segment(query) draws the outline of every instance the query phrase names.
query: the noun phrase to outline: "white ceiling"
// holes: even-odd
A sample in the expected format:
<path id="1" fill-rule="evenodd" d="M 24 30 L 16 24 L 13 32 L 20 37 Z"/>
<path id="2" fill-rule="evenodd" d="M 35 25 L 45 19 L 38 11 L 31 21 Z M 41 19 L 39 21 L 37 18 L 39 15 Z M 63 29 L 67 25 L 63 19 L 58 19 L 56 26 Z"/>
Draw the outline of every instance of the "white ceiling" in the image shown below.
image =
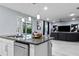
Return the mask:
<path id="1" fill-rule="evenodd" d="M 44 19 L 49 18 L 51 20 L 56 20 L 62 18 L 70 18 L 69 14 L 73 12 L 74 14 L 75 12 L 76 16 L 79 16 L 79 10 L 75 9 L 78 7 L 79 7 L 79 4 L 77 3 L 35 3 L 37 4 L 29 3 L 9 3 L 5 4 L 7 3 L 3 3 L 1 4 L 0 2 L 0 5 L 3 5 L 4 6 L 12 9 L 23 13 L 28 14 L 32 16 L 37 17 L 35 16 L 39 13 L 41 15 L 41 19 L 42 19 L 46 20 Z M 44 8 L 44 6 L 47 6 L 48 8 L 49 9 L 45 11 Z"/>

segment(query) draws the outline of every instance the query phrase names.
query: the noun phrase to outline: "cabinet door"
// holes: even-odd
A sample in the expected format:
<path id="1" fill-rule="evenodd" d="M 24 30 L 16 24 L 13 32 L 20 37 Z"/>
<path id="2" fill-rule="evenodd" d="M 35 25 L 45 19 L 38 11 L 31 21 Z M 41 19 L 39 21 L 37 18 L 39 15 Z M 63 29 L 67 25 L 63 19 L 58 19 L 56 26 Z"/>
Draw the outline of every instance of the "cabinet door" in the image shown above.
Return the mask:
<path id="1" fill-rule="evenodd" d="M 1 40 L 0 43 L 0 57 L 1 55 L 1 49 L 2 51 L 1 47 L 2 45 L 1 44 Z"/>
<path id="2" fill-rule="evenodd" d="M 3 56 L 12 56 L 14 51 L 13 49 L 14 47 L 13 43 L 14 45 L 14 41 L 6 39 L 0 38 L 0 55 Z"/>
<path id="3" fill-rule="evenodd" d="M 12 40 L 7 40 L 6 45 L 7 43 L 7 47 L 6 50 L 7 48 L 7 52 L 8 54 L 6 55 L 10 56 L 14 56 L 14 41 Z"/>
<path id="4" fill-rule="evenodd" d="M 39 45 L 36 45 L 34 49 L 35 49 L 35 53 L 34 51 L 35 56 L 48 56 L 48 42 L 46 42 Z"/>
<path id="5" fill-rule="evenodd" d="M 30 44 L 30 56 L 52 56 L 52 45 L 51 41 L 47 42 L 46 42 L 39 45 L 34 45 Z"/>
<path id="6" fill-rule="evenodd" d="M 22 44 L 17 42 L 15 42 L 14 49 L 14 55 L 17 56 L 28 56 L 28 46 L 26 44 Z"/>
<path id="7" fill-rule="evenodd" d="M 7 44 L 3 42 L 1 44 L 1 56 L 7 56 L 8 55 L 7 48 Z"/>
<path id="8" fill-rule="evenodd" d="M 27 49 L 23 48 L 25 47 L 17 46 L 15 44 L 14 48 L 15 52 L 14 51 L 15 56 L 28 56 L 28 52 Z"/>
<path id="9" fill-rule="evenodd" d="M 3 55 L 6 56 L 7 55 L 6 50 L 7 52 L 6 48 L 6 46 L 7 48 L 6 43 L 5 44 L 2 38 L 0 38 L 0 55 L 3 56 Z"/>
<path id="10" fill-rule="evenodd" d="M 7 49 L 8 54 L 6 55 L 10 56 L 14 56 L 14 47 L 12 46 L 8 46 Z"/>

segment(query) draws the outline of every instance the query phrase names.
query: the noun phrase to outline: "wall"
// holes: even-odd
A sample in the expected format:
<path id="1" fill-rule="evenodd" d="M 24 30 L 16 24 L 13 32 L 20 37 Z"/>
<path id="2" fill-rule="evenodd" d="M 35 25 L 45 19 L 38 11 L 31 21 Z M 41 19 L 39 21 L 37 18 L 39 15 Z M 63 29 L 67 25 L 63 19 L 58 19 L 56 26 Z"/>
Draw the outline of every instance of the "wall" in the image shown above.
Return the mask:
<path id="1" fill-rule="evenodd" d="M 21 13 L 10 9 L 2 6 L 0 6 L 0 35 L 11 34 L 16 34 L 17 24 L 17 17 L 19 16 L 23 17 L 27 17 L 27 15 Z"/>

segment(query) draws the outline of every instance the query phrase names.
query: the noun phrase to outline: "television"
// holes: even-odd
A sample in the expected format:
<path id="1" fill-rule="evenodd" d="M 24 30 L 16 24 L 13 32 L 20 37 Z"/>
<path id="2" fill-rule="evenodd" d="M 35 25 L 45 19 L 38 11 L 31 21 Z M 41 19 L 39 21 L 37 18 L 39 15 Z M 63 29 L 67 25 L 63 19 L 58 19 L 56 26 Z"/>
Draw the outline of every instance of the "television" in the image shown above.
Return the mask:
<path id="1" fill-rule="evenodd" d="M 70 32 L 70 26 L 58 26 L 58 31 L 61 32 Z"/>

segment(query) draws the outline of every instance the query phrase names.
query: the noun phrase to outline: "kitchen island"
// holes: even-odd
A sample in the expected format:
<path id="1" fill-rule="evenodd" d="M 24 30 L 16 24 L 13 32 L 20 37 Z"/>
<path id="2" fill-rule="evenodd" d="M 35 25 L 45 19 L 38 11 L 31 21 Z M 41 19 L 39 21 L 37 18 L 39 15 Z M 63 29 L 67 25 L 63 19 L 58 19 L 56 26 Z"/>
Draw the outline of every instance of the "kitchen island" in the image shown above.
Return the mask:
<path id="1" fill-rule="evenodd" d="M 20 37 L 13 35 L 6 35 L 8 36 L 3 35 L 5 36 L 0 36 L 0 55 L 3 56 L 51 56 L 52 54 L 52 45 L 51 40 L 55 39 L 52 37 L 46 37 L 39 39 L 30 38 L 32 39 L 26 39 L 22 37 Z"/>

